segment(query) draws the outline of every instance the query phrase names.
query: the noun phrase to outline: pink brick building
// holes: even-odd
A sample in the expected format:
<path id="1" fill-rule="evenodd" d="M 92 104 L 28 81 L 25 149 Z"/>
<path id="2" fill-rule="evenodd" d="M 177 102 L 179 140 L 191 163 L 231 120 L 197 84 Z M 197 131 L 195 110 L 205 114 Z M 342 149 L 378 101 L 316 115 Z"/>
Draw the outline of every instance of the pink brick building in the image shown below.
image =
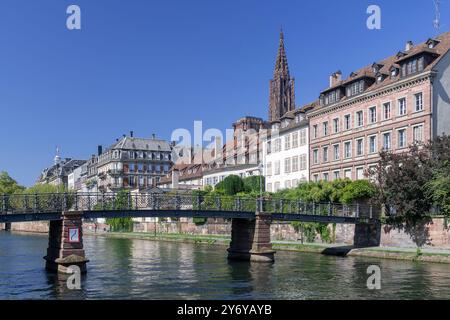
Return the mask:
<path id="1" fill-rule="evenodd" d="M 376 62 L 350 74 L 347 79 L 342 79 L 340 70 L 330 77 L 330 86 L 322 92 L 313 109 L 308 112 L 310 133 L 310 177 L 312 181 L 323 180 L 330 180 L 347 177 L 354 180 L 364 178 L 364 172 L 379 160 L 379 152 L 383 149 L 389 149 L 399 153 L 415 141 L 426 141 L 442 133 L 450 134 L 450 31 L 418 45 L 413 45 L 410 41 L 406 45 L 405 50 L 383 60 Z"/>

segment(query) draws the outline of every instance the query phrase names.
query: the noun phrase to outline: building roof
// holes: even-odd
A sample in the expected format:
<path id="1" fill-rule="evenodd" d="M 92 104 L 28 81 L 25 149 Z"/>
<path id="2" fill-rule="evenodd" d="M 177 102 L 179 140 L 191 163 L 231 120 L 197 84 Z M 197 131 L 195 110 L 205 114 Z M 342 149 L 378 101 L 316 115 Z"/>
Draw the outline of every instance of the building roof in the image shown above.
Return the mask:
<path id="1" fill-rule="evenodd" d="M 48 168 L 45 168 L 41 173 L 38 179 L 38 182 L 43 182 L 50 181 L 59 177 L 68 176 L 75 169 L 86 163 L 86 160 L 77 160 L 69 158 L 65 158 L 58 163 Z"/>
<path id="2" fill-rule="evenodd" d="M 107 150 L 132 150 L 155 151 L 171 151 L 171 147 L 169 142 L 165 140 L 149 138 L 139 138 L 126 136 L 121 139 L 109 147 Z"/>
<path id="3" fill-rule="evenodd" d="M 322 93 L 324 93 L 338 88 L 359 79 L 366 77 L 376 78 L 378 74 L 390 75 L 390 71 L 394 68 L 399 68 L 399 63 L 418 55 L 419 54 L 425 53 L 437 56 L 431 63 L 424 68 L 424 72 L 432 70 L 442 58 L 450 49 L 450 30 L 438 36 L 416 45 L 412 45 L 408 51 L 401 51 L 393 55 L 364 67 L 351 73 L 349 77 L 336 82 L 333 86 L 325 89 Z M 394 83 L 400 80 L 400 75 L 398 72 L 397 76 L 389 76 L 380 82 L 375 81 L 372 85 L 366 88 L 365 92 L 369 92 Z M 320 108 L 319 103 L 315 103 L 311 110 Z M 374 63 L 380 67 L 377 71 L 373 70 Z M 428 43 L 433 43 L 436 45 L 432 48 L 429 48 Z M 348 99 L 345 94 L 339 102 Z"/>

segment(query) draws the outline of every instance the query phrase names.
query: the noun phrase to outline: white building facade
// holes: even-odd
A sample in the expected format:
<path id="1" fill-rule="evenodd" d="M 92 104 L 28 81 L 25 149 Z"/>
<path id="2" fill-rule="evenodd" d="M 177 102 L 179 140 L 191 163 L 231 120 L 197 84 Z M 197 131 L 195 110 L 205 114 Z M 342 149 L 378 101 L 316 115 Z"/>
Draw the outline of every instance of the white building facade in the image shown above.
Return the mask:
<path id="1" fill-rule="evenodd" d="M 273 122 L 271 134 L 263 144 L 263 159 L 265 182 L 265 190 L 269 192 L 276 192 L 281 189 L 294 188 L 301 182 L 305 182 L 309 180 L 309 126 L 308 121 L 303 112 L 298 110 L 286 115 L 278 121 Z"/>

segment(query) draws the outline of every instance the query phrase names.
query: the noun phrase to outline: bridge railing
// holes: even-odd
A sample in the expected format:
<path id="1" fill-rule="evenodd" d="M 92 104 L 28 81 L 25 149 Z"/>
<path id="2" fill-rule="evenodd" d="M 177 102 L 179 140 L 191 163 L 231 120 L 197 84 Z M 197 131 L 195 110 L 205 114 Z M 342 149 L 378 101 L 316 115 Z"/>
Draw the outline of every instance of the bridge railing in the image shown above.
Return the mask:
<path id="1" fill-rule="evenodd" d="M 378 218 L 381 211 L 374 206 L 366 204 L 350 204 L 315 202 L 304 202 L 299 200 L 272 198 L 265 198 L 259 199 L 245 197 L 200 195 L 167 193 L 44 193 L 40 194 L 0 195 L 0 210 L 1 214 L 14 213 L 38 213 L 72 211 L 103 211 L 138 210 L 185 210 L 208 211 L 253 212 L 259 211 L 269 213 L 299 214 L 306 215 L 336 216 L 362 218 Z"/>

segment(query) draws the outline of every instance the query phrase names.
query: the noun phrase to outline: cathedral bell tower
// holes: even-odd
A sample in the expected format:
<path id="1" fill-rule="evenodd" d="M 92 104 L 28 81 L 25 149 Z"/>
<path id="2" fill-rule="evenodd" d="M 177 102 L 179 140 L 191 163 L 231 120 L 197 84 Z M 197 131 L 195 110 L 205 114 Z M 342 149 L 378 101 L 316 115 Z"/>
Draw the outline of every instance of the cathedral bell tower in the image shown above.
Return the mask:
<path id="1" fill-rule="evenodd" d="M 284 35 L 281 29 L 280 34 L 279 46 L 275 66 L 273 78 L 270 82 L 269 105 L 269 122 L 275 121 L 279 119 L 287 112 L 295 109 L 295 95 L 294 78 L 290 77 L 284 43 Z"/>

